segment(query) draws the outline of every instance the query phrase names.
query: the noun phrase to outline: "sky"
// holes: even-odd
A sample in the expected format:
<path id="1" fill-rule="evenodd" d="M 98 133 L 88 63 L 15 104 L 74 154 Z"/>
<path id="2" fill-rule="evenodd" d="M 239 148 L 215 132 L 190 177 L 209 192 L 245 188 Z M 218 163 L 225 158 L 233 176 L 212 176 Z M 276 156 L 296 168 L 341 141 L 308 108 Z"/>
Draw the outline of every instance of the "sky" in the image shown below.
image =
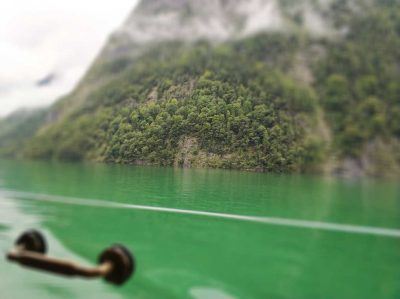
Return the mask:
<path id="1" fill-rule="evenodd" d="M 103 0 L 99 1 L 89 0 L 70 0 L 66 1 L 44 0 L 37 1 L 27 0 L 18 0 L 8 1 L 0 1 L 0 118 L 19 108 L 47 106 L 62 95 L 68 93 L 77 83 L 101 49 L 110 33 L 120 26 L 139 0 Z M 51 81 L 46 84 L 38 84 L 42 81 Z"/>

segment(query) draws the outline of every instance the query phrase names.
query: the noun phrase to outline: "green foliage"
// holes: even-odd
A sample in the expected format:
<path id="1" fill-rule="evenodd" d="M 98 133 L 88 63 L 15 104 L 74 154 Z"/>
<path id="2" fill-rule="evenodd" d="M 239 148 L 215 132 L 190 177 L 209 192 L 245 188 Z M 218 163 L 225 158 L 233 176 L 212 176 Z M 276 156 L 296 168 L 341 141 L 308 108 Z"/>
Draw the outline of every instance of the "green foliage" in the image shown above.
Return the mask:
<path id="1" fill-rule="evenodd" d="M 327 43 L 328 51 L 326 57 L 316 65 L 317 82 L 316 86 L 320 92 L 322 102 L 334 133 L 336 147 L 342 155 L 358 156 L 367 142 L 378 137 L 399 137 L 399 131 L 398 112 L 400 108 L 400 67 L 400 55 L 398 50 L 400 46 L 400 6 L 398 1 L 377 1 L 374 5 L 365 11 L 362 15 L 348 19 L 342 26 L 347 26 L 348 33 L 342 40 Z"/>
<path id="2" fill-rule="evenodd" d="M 0 155 L 4 156 L 8 156 L 15 157 L 28 139 L 32 137 L 38 129 L 45 121 L 45 114 L 46 116 L 45 110 L 39 109 L 37 110 L 24 110 L 18 111 L 12 114 L 6 118 L 0 121 Z"/>
<path id="3" fill-rule="evenodd" d="M 369 142 L 378 138 L 389 139 L 400 138 L 400 6 L 398 0 L 373 1 L 353 0 L 335 0 L 324 6 L 315 0 L 315 9 L 322 11 L 340 33 L 327 39 L 314 37 L 301 30 L 292 33 L 265 33 L 216 45 L 202 40 L 190 45 L 177 42 L 164 42 L 148 48 L 145 53 L 135 59 L 123 58 L 113 61 L 101 62 L 92 68 L 85 80 L 100 82 L 99 87 L 78 99 L 65 118 L 39 131 L 23 150 L 27 157 L 72 160 L 88 159 L 121 163 L 138 163 L 162 165 L 187 165 L 286 172 L 314 169 L 326 158 L 327 141 L 321 119 L 324 114 L 332 133 L 333 151 L 343 157 L 359 157 Z M 304 2 L 285 0 L 282 4 L 285 15 L 300 26 L 304 22 L 298 13 Z M 314 80 L 308 86 L 295 80 L 294 70 L 300 67 L 309 71 Z M 76 95 L 72 94 L 62 102 L 65 108 Z"/>
<path id="4" fill-rule="evenodd" d="M 150 51 L 115 79 L 88 95 L 86 102 L 63 122 L 46 130 L 32 140 L 26 151 L 27 156 L 75 160 L 90 158 L 112 162 L 167 165 L 180 164 L 184 140 L 195 140 L 189 149 L 193 162 L 211 167 L 254 169 L 281 172 L 297 170 L 303 167 L 303 162 L 312 158 L 304 159 L 303 140 L 305 127 L 309 125 L 308 120 L 315 118 L 316 96 L 311 89 L 298 85 L 283 72 L 293 63 L 294 50 L 297 46 L 295 37 L 263 34 L 240 42 L 234 42 L 215 47 L 205 42 L 199 42 L 193 47 L 176 44 L 169 44 Z"/>

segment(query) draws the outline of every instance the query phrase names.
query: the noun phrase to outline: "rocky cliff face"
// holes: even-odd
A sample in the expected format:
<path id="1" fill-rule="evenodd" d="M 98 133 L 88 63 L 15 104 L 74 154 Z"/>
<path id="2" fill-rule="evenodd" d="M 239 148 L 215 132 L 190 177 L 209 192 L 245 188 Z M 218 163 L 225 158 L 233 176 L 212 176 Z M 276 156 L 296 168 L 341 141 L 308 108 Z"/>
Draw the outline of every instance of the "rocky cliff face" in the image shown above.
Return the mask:
<path id="1" fill-rule="evenodd" d="M 333 25 L 333 21 L 328 14 L 330 1 L 294 0 L 281 1 L 277 0 L 147 0 L 141 2 L 124 23 L 112 36 L 103 53 L 103 57 L 111 59 L 124 55 L 136 54 L 139 48 L 145 45 L 174 40 L 183 40 L 189 42 L 204 39 L 216 42 L 220 42 L 232 39 L 239 39 L 263 31 L 271 31 L 278 32 L 304 30 L 317 35 L 332 35 L 338 32 Z"/>
<path id="2" fill-rule="evenodd" d="M 289 172 L 309 170 L 347 173 L 351 175 L 380 174 L 389 169 L 394 173 L 399 173 L 400 105 L 399 65 L 400 31 L 400 0 L 143 0 L 115 32 L 77 88 L 47 111 L 34 137 L 16 150 L 11 146 L 9 151 L 35 158 L 82 159 L 113 162 L 202 167 L 217 167 L 279 172 Z"/>

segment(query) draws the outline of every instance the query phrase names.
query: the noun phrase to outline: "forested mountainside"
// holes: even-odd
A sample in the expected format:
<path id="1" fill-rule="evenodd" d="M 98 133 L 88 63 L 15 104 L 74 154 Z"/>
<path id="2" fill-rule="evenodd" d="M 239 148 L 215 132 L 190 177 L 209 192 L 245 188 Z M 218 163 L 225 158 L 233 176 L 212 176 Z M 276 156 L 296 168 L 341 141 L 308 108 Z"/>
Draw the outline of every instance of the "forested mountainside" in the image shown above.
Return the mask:
<path id="1" fill-rule="evenodd" d="M 241 1 L 225 0 L 143 0 L 121 28 L 113 35 L 76 89 L 45 111 L 38 129 L 33 130 L 31 136 L 15 144 L 9 143 L 1 150 L 21 157 L 69 160 L 88 160 L 123 163 L 196 167 L 214 167 L 279 172 L 317 171 L 342 172 L 358 175 L 383 175 L 400 173 L 400 0 L 333 0 L 327 1 L 261 0 Z"/>
<path id="2" fill-rule="evenodd" d="M 46 111 L 42 109 L 25 110 L 21 109 L 23 110 L 18 110 L 7 117 L 3 119 L 0 119 L 0 154 L 10 156 L 16 155 L 16 151 L 20 150 L 31 137 L 35 134 L 39 127 L 43 124 L 45 119 Z"/>

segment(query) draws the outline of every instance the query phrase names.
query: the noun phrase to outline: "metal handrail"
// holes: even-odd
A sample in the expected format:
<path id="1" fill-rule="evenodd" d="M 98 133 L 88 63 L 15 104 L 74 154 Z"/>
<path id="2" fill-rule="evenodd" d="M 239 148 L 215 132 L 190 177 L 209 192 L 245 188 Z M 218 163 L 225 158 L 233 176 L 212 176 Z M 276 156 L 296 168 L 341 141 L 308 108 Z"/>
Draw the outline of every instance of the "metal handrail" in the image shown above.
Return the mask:
<path id="1" fill-rule="evenodd" d="M 75 276 L 87 278 L 94 278 L 101 277 L 114 284 L 121 285 L 131 276 L 135 269 L 135 262 L 131 253 L 123 245 L 115 245 L 110 247 L 103 251 L 99 257 L 99 265 L 94 267 L 86 267 L 70 261 L 50 257 L 45 254 L 47 248 L 45 240 L 42 234 L 37 231 L 27 231 L 17 239 L 15 248 L 8 252 L 5 257 L 10 261 L 17 263 L 23 266 L 65 276 Z"/>

